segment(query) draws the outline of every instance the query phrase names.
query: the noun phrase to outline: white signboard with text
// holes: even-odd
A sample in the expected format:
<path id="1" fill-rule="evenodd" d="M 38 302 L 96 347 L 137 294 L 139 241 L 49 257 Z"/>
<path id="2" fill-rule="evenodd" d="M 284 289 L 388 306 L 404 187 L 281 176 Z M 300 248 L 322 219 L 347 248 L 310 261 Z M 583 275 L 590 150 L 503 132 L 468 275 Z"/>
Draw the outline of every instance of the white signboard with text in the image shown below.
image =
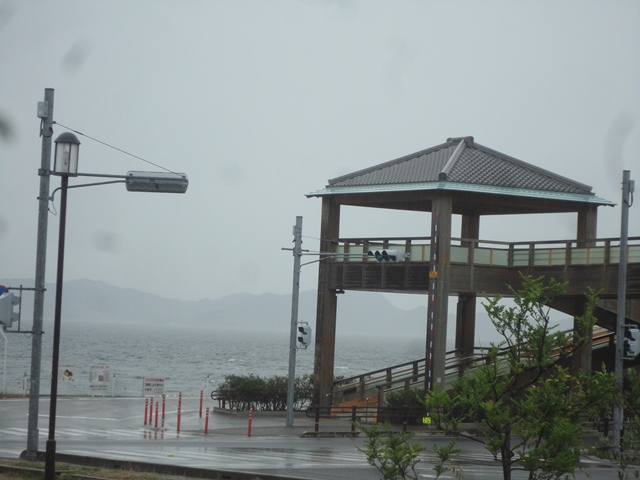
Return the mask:
<path id="1" fill-rule="evenodd" d="M 142 390 L 143 396 L 160 396 L 164 394 L 165 377 L 143 377 L 143 388 Z"/>
<path id="2" fill-rule="evenodd" d="M 94 365 L 90 367 L 90 388 L 92 392 L 101 391 L 107 391 L 110 384 L 111 377 L 108 365 Z"/>
<path id="3" fill-rule="evenodd" d="M 58 374 L 57 378 L 58 382 L 58 390 L 59 394 L 71 394 L 75 393 L 78 386 L 75 381 L 76 379 L 74 375 L 76 370 L 74 365 L 68 364 L 59 364 L 58 369 Z"/>
<path id="4" fill-rule="evenodd" d="M 75 379 L 74 375 L 75 365 L 61 364 L 58 367 L 58 384 L 70 383 L 74 383 Z"/>

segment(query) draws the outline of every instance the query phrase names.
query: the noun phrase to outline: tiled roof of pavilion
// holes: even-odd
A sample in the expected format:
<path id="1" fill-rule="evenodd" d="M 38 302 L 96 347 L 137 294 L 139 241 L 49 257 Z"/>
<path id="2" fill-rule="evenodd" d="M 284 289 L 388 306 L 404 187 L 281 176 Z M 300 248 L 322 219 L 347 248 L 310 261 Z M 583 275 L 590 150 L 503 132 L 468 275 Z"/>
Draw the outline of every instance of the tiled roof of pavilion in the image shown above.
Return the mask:
<path id="1" fill-rule="evenodd" d="M 313 192 L 308 196 L 321 196 L 346 193 L 362 193 L 380 191 L 395 191 L 440 189 L 472 191 L 500 194 L 515 194 L 520 196 L 545 197 L 564 200 L 611 205 L 609 201 L 596 197 L 592 192 L 592 187 L 532 165 L 476 143 L 472 137 L 448 138 L 445 143 L 390 161 L 329 180 L 325 189 L 318 192 Z"/>

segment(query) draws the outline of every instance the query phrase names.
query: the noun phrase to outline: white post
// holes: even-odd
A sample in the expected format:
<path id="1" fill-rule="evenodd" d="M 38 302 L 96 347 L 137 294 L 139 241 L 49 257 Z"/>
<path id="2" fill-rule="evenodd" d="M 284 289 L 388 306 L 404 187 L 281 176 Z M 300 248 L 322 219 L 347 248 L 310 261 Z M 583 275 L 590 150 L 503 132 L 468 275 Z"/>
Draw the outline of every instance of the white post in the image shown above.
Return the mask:
<path id="1" fill-rule="evenodd" d="M 0 327 L 0 331 L 5 341 L 4 356 L 3 377 L 3 386 L 2 391 L 5 395 L 7 393 L 6 388 L 6 383 L 7 359 L 8 345 L 8 341 L 7 337 L 4 332 L 4 328 Z"/>

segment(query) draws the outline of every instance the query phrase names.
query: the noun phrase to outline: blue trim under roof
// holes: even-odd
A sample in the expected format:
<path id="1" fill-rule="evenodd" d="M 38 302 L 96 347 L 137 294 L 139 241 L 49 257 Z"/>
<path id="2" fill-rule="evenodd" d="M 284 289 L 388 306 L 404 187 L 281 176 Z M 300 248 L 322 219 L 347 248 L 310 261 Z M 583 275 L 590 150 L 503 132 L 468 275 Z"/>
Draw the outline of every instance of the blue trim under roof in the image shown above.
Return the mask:
<path id="1" fill-rule="evenodd" d="M 486 185 L 466 184 L 444 181 L 435 182 L 358 186 L 328 186 L 322 190 L 309 193 L 307 197 L 318 197 L 345 194 L 361 194 L 418 191 L 440 190 L 487 194 L 492 195 L 503 195 L 572 202 L 587 203 L 610 206 L 616 206 L 614 203 L 591 194 L 581 194 L 516 188 L 500 187 Z"/>

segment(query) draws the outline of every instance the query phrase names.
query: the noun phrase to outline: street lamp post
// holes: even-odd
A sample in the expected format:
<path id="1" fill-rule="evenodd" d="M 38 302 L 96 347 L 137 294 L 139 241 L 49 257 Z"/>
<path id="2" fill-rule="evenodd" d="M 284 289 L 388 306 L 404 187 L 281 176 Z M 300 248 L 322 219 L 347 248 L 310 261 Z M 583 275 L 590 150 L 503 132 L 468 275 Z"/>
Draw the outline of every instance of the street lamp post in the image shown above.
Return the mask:
<path id="1" fill-rule="evenodd" d="M 45 480 L 55 480 L 55 464 L 56 446 L 55 433 L 57 398 L 62 299 L 65 235 L 66 223 L 67 189 L 111 183 L 125 183 L 128 191 L 141 192 L 176 193 L 185 193 L 188 187 L 188 180 L 186 174 L 170 172 L 137 172 L 131 171 L 124 175 L 83 174 L 78 172 L 78 156 L 80 143 L 74 133 L 64 132 L 55 141 L 54 169 L 52 174 L 61 176 L 60 222 L 59 231 L 54 326 L 49 423 L 49 431 L 46 445 L 45 462 Z M 69 186 L 69 176 L 87 176 L 115 178 L 120 180 L 104 182 Z"/>
<path id="2" fill-rule="evenodd" d="M 69 176 L 77 176 L 79 146 L 80 142 L 74 134 L 65 131 L 55 141 L 54 174 L 61 176 L 61 195 L 59 231 L 56 287 L 52 366 L 49 423 L 49 430 L 46 446 L 45 469 L 45 480 L 55 480 L 55 453 L 56 449 L 55 432 L 57 396 L 60 336 L 63 278 L 65 231 L 66 225 L 66 215 L 68 180 Z"/>

